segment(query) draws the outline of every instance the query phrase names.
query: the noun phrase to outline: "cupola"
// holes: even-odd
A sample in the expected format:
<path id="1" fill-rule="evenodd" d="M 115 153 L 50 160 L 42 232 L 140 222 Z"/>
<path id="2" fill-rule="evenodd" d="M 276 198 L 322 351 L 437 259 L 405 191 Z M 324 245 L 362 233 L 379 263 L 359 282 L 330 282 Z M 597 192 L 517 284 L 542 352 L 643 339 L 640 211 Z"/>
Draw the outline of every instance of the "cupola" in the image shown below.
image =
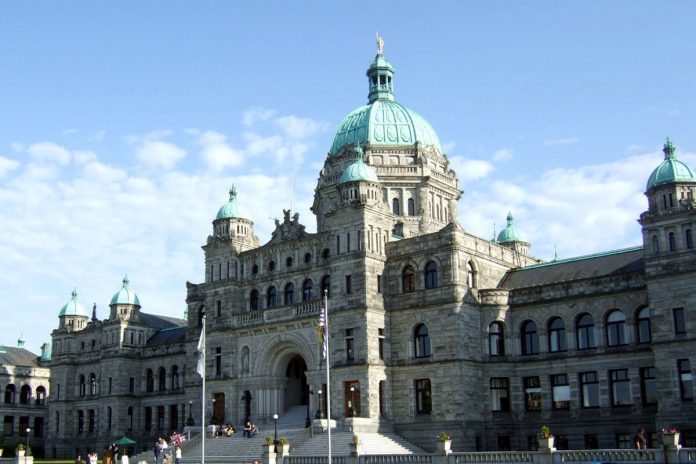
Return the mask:
<path id="1" fill-rule="evenodd" d="M 110 302 L 110 320 L 120 319 L 122 320 L 137 319 L 139 312 L 141 306 L 137 295 L 130 287 L 129 279 L 126 274 L 122 281 L 122 288 L 114 294 Z"/>
<path id="2" fill-rule="evenodd" d="M 646 191 L 648 192 L 652 189 L 664 185 L 678 183 L 696 183 L 696 177 L 690 167 L 685 163 L 677 159 L 675 146 L 668 137 L 663 147 L 664 159 L 660 165 L 652 172 L 647 182 Z"/>
<path id="3" fill-rule="evenodd" d="M 77 301 L 78 294 L 75 288 L 73 289 L 70 300 L 62 307 L 59 313 L 59 329 L 76 330 L 81 330 L 86 327 L 88 319 L 84 306 Z"/>

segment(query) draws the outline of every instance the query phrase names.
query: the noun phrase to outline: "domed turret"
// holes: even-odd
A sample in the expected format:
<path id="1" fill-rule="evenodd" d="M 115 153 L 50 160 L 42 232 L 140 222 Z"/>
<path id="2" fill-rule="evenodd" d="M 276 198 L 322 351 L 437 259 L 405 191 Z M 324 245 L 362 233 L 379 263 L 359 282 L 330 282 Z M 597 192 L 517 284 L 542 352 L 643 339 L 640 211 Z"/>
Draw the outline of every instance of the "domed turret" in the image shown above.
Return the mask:
<path id="1" fill-rule="evenodd" d="M 514 242 L 519 241 L 525 241 L 523 236 L 514 223 L 514 217 L 510 211 L 507 216 L 507 225 L 498 235 L 496 242 L 502 244 Z"/>
<path id="2" fill-rule="evenodd" d="M 354 147 L 353 151 L 355 155 L 355 161 L 345 169 L 340 178 L 340 183 L 359 181 L 379 182 L 378 176 L 373 168 L 365 163 L 363 159 L 363 150 L 359 147 Z"/>
<path id="3" fill-rule="evenodd" d="M 228 202 L 223 205 L 219 210 L 217 214 L 216 219 L 220 219 L 235 218 L 241 217 L 237 200 L 237 192 L 234 186 L 232 186 L 229 191 L 229 198 Z"/>
<path id="4" fill-rule="evenodd" d="M 696 177 L 690 167 L 683 162 L 677 159 L 675 154 L 676 149 L 668 137 L 664 145 L 663 150 L 665 156 L 663 162 L 652 172 L 648 180 L 646 188 L 648 192 L 653 188 L 668 184 L 677 183 L 696 183 Z"/>
<path id="5" fill-rule="evenodd" d="M 84 306 L 77 301 L 78 294 L 75 288 L 72 293 L 71 298 L 62 308 L 59 313 L 59 329 L 80 330 L 86 326 L 88 319 Z"/>
<path id="6" fill-rule="evenodd" d="M 114 295 L 111 300 L 110 305 L 135 305 L 140 306 L 139 300 L 135 292 L 129 288 L 129 281 L 127 275 L 124 277 L 122 282 L 123 284 L 122 288 L 116 293 Z"/>
<path id="7" fill-rule="evenodd" d="M 366 74 L 369 82 L 368 104 L 360 107 L 348 114 L 341 122 L 336 130 L 329 154 L 334 156 L 347 144 L 362 146 L 366 144 L 375 145 L 412 145 L 419 143 L 425 146 L 433 146 L 440 152 L 442 151 L 439 139 L 433 128 L 422 116 L 394 101 L 393 84 L 394 69 L 382 54 L 383 41 L 378 35 L 378 43 L 377 54 L 370 64 Z"/>

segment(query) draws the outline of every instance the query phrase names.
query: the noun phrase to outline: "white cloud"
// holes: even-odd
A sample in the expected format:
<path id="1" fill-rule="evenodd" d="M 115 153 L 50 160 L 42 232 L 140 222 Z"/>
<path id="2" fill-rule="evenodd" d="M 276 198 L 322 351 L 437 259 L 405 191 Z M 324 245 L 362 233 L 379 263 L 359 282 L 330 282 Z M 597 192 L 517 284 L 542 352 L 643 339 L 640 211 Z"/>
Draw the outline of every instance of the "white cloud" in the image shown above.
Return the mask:
<path id="1" fill-rule="evenodd" d="M 469 182 L 481 179 L 486 177 L 494 170 L 494 166 L 490 162 L 483 160 L 473 160 L 464 158 L 460 156 L 452 156 L 450 160 L 452 167 L 458 175 L 460 182 L 465 184 Z"/>
<path id="2" fill-rule="evenodd" d="M 15 152 L 20 153 L 24 151 L 24 146 L 22 143 L 16 142 L 14 142 L 10 144 L 10 146 Z"/>
<path id="3" fill-rule="evenodd" d="M 38 142 L 27 147 L 26 152 L 34 159 L 41 162 L 54 162 L 61 165 L 66 165 L 70 163 L 71 155 L 69 151 L 63 147 L 52 142 Z"/>
<path id="4" fill-rule="evenodd" d="M 80 164 L 85 164 L 89 162 L 93 161 L 97 159 L 97 155 L 93 152 L 87 151 L 73 151 L 73 159 L 75 163 Z"/>
<path id="5" fill-rule="evenodd" d="M 579 143 L 579 139 L 576 137 L 568 137 L 566 138 L 554 139 L 542 141 L 542 146 L 558 146 L 575 144 Z"/>
<path id="6" fill-rule="evenodd" d="M 147 141 L 137 149 L 136 154 L 137 159 L 141 161 L 145 165 L 151 168 L 156 168 L 171 169 L 180 161 L 186 157 L 186 151 L 171 143 L 160 141 Z"/>
<path id="7" fill-rule="evenodd" d="M 276 111 L 272 109 L 268 109 L 259 107 L 254 107 L 244 112 L 243 117 L 243 124 L 246 126 L 251 126 L 259 122 L 266 121 L 274 117 L 276 113 Z"/>
<path id="8" fill-rule="evenodd" d="M 62 135 L 70 135 L 75 134 L 79 132 L 78 129 L 73 128 L 69 128 L 62 131 Z"/>
<path id="9" fill-rule="evenodd" d="M 495 161 L 503 161 L 512 159 L 514 156 L 513 151 L 507 148 L 502 148 L 495 151 L 492 158 Z"/>
<path id="10" fill-rule="evenodd" d="M 289 138 L 305 138 L 325 130 L 327 126 L 325 123 L 307 118 L 298 117 L 293 115 L 276 118 L 275 123 Z"/>
<path id="11" fill-rule="evenodd" d="M 282 147 L 283 141 L 281 137 L 277 135 L 268 137 L 262 137 L 254 133 L 246 133 L 244 136 L 246 143 L 246 152 L 250 155 L 256 155 L 270 152 L 274 153 Z"/>
<path id="12" fill-rule="evenodd" d="M 235 149 L 228 144 L 224 135 L 214 131 L 201 132 L 198 143 L 203 147 L 201 151 L 200 156 L 208 167 L 214 171 L 219 171 L 226 168 L 239 166 L 244 161 L 243 152 Z"/>
<path id="13" fill-rule="evenodd" d="M 445 143 L 440 144 L 443 151 L 443 153 L 447 153 L 447 154 L 452 152 L 456 146 L 456 142 L 452 141 L 449 141 Z"/>
<path id="14" fill-rule="evenodd" d="M 136 145 L 139 144 L 143 144 L 148 142 L 160 140 L 169 136 L 172 134 L 172 131 L 167 129 L 161 129 L 142 134 L 125 136 L 124 138 L 128 143 Z"/>
<path id="15" fill-rule="evenodd" d="M 101 141 L 105 138 L 106 132 L 106 130 L 98 130 L 88 137 L 87 141 L 90 142 L 97 142 Z"/>
<path id="16" fill-rule="evenodd" d="M 20 164 L 18 161 L 7 158 L 0 156 L 0 179 L 3 178 L 12 171 L 18 168 Z"/>

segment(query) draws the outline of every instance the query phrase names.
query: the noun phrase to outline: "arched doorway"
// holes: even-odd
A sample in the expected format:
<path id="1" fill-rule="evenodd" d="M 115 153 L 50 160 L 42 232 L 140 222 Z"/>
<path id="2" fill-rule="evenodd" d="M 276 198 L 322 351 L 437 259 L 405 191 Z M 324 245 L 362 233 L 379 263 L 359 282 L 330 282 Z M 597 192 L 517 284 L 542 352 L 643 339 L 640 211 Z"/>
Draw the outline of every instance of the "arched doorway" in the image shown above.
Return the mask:
<path id="1" fill-rule="evenodd" d="M 308 405 L 308 389 L 306 376 L 307 366 L 305 361 L 300 355 L 295 355 L 288 363 L 285 375 L 287 380 L 284 406 L 286 410 L 294 406 L 303 405 Z"/>

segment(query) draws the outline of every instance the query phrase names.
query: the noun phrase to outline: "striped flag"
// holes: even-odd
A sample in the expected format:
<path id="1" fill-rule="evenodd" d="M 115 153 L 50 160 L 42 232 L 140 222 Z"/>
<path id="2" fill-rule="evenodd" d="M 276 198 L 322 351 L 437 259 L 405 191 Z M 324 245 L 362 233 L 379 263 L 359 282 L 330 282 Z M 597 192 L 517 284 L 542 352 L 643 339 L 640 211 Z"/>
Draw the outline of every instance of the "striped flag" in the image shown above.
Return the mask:
<path id="1" fill-rule="evenodd" d="M 326 333 L 326 309 L 324 305 L 322 305 L 319 316 L 318 321 L 316 328 L 318 338 L 321 345 L 322 351 L 322 359 L 326 359 L 327 354 Z"/>
<path id="2" fill-rule="evenodd" d="M 197 372 L 201 377 L 205 377 L 205 329 L 203 325 L 203 327 L 197 348 L 198 354 Z"/>

